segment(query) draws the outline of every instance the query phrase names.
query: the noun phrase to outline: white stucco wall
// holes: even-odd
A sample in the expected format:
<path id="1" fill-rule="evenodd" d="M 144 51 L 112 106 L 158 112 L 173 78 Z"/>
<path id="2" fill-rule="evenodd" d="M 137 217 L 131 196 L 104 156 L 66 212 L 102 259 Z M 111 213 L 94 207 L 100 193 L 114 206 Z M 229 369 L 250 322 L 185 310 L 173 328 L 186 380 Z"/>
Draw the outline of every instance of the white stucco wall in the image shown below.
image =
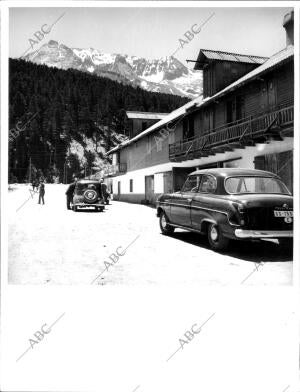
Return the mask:
<path id="1" fill-rule="evenodd" d="M 113 188 L 115 195 L 118 189 L 117 182 L 121 180 L 121 194 L 130 193 L 129 184 L 129 180 L 133 179 L 133 193 L 141 194 L 145 193 L 145 176 L 150 175 L 154 175 L 154 193 L 163 193 L 163 172 L 171 171 L 173 167 L 190 167 L 201 166 L 217 162 L 241 157 L 241 159 L 226 164 L 227 167 L 254 168 L 254 159 L 256 156 L 293 150 L 293 137 L 283 139 L 285 141 L 273 141 L 268 144 L 258 144 L 253 147 L 247 147 L 244 149 L 237 149 L 231 152 L 227 152 L 208 157 L 201 158 L 177 163 L 171 162 L 159 165 L 152 166 L 144 169 L 136 170 L 114 178 L 113 181 Z"/>

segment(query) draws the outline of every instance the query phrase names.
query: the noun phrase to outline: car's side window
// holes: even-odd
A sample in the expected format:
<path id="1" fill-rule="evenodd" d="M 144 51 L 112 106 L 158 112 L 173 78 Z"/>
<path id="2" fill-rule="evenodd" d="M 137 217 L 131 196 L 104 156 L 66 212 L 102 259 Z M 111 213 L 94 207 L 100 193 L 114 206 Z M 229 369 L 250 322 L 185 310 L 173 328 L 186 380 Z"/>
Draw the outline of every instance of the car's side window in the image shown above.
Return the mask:
<path id="1" fill-rule="evenodd" d="M 202 177 L 201 183 L 199 188 L 199 192 L 202 193 L 213 193 L 216 191 L 217 187 L 217 183 L 216 178 L 211 175 L 207 175 L 205 173 Z"/>
<path id="2" fill-rule="evenodd" d="M 200 176 L 189 176 L 184 185 L 182 189 L 182 192 L 192 192 L 196 193 L 198 189 L 200 181 Z"/>

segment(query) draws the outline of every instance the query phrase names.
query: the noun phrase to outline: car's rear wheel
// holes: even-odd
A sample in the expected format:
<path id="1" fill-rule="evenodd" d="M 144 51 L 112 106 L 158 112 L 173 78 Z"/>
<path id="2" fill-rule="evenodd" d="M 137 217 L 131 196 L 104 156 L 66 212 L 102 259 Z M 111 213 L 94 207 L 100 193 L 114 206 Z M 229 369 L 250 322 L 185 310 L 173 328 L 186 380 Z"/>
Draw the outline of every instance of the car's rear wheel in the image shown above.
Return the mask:
<path id="1" fill-rule="evenodd" d="M 217 224 L 210 224 L 208 227 L 208 231 L 207 233 L 208 239 L 210 246 L 213 250 L 217 250 L 219 251 L 224 250 L 228 247 L 229 241 L 229 239 L 225 237 Z"/>
<path id="2" fill-rule="evenodd" d="M 74 212 L 78 211 L 78 210 L 77 206 L 73 205 L 72 207 L 73 211 L 76 211 Z"/>
<path id="3" fill-rule="evenodd" d="M 174 231 L 174 227 L 170 226 L 168 222 L 168 220 L 165 213 L 163 211 L 160 215 L 159 220 L 161 232 L 166 235 L 169 235 L 173 233 Z"/>

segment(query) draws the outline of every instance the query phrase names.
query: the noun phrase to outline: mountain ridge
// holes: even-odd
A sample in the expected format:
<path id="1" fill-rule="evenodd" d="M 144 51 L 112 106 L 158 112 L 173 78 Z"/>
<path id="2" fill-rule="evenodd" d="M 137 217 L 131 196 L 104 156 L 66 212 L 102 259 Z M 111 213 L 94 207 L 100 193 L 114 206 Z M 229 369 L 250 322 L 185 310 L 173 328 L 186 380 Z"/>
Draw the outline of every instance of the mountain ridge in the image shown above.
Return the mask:
<path id="1" fill-rule="evenodd" d="M 147 91 L 177 95 L 193 99 L 202 94 L 202 73 L 195 71 L 189 69 L 173 56 L 167 56 L 157 59 L 148 60 L 146 58 L 115 53 L 105 53 L 93 48 L 82 49 L 78 48 L 72 48 L 51 39 L 49 42 L 44 44 L 41 48 L 22 57 L 24 60 L 33 62 L 37 64 L 43 64 L 61 69 L 74 69 L 109 78 L 123 83 L 141 87 Z"/>

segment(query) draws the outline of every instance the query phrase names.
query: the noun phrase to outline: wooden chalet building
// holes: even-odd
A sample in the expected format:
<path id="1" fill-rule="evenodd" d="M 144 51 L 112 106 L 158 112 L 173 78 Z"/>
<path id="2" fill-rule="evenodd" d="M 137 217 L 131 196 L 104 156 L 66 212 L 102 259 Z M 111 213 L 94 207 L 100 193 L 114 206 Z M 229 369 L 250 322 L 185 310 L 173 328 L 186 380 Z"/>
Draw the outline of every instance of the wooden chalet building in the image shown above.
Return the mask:
<path id="1" fill-rule="evenodd" d="M 293 136 L 294 114 L 294 82 L 293 11 L 284 17 L 283 25 L 286 29 L 287 39 L 286 47 L 269 58 L 201 49 L 195 64 L 195 69 L 203 71 L 203 97 L 197 98 L 169 114 L 142 132 L 107 153 L 117 167 L 127 167 L 122 173 L 118 172 L 113 175 L 108 175 L 112 184 L 114 199 L 132 202 L 154 203 L 159 194 L 180 190 L 187 174 L 198 168 L 217 167 L 234 167 L 262 169 L 277 173 L 281 176 L 291 191 L 293 187 Z M 167 126 L 168 130 L 160 134 Z"/>
<path id="2" fill-rule="evenodd" d="M 130 138 L 134 137 L 165 117 L 168 113 L 145 112 L 139 112 L 127 111 L 126 114 L 126 130 L 129 137 Z"/>

